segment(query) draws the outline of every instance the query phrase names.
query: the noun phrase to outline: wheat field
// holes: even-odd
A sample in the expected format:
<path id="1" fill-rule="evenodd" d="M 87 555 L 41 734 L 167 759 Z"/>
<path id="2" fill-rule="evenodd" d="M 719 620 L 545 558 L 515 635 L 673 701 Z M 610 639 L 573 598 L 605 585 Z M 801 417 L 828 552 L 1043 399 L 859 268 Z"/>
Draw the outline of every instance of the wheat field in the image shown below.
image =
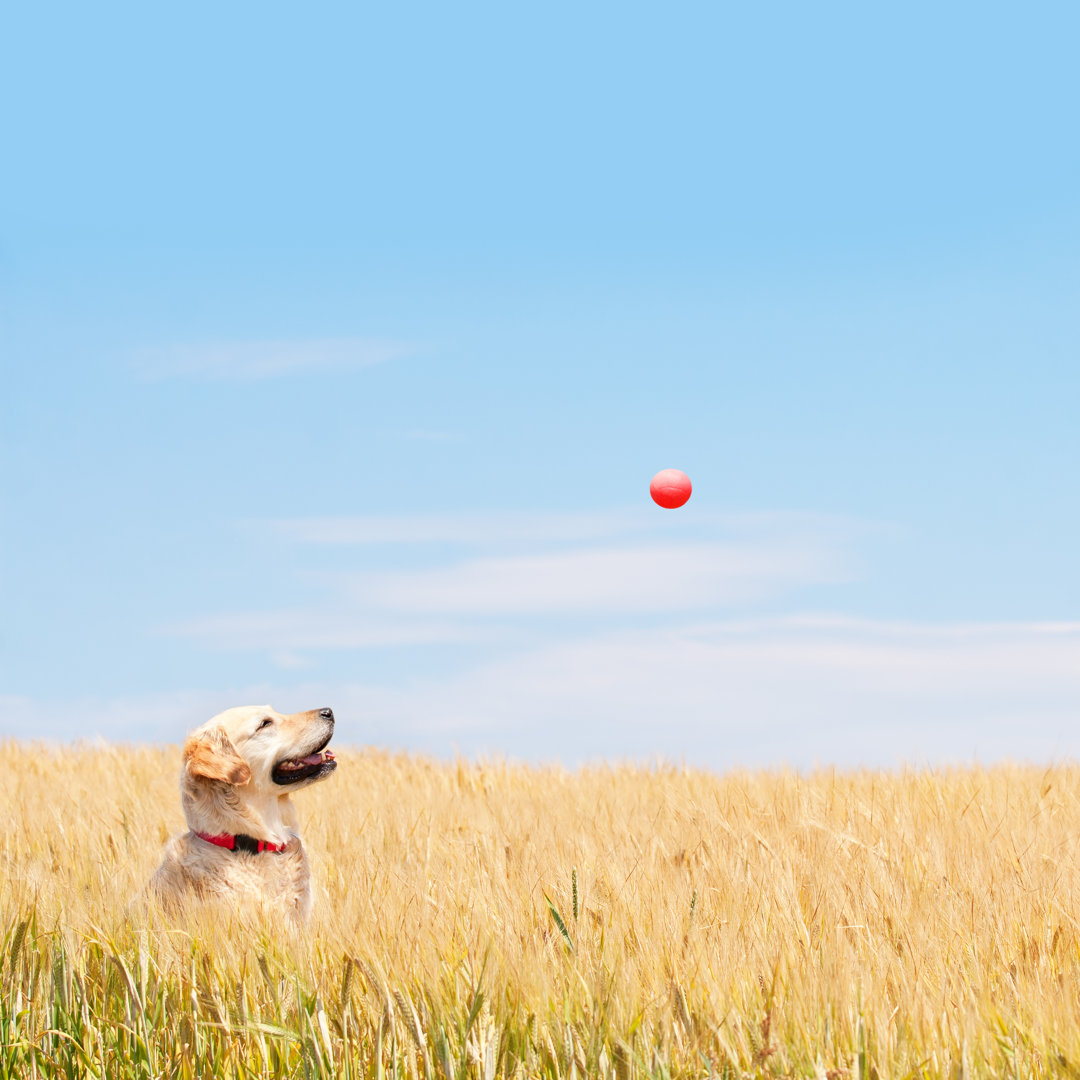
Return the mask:
<path id="1" fill-rule="evenodd" d="M 0 759 L 0 796 L 4 801 L 0 1034 L 1 1077 L 522 1077 L 939 1077 L 1080 1075 L 1080 768 L 1069 765 L 885 772 L 736 772 L 722 776 L 677 767 L 624 765 L 581 769 L 458 762 L 342 750 L 334 777 L 296 797 L 318 892 L 314 917 L 304 932 L 253 922 L 240 912 L 203 911 L 176 925 L 138 900 L 167 836 L 184 828 L 176 788 L 178 748 L 58 747 L 8 742 Z"/>

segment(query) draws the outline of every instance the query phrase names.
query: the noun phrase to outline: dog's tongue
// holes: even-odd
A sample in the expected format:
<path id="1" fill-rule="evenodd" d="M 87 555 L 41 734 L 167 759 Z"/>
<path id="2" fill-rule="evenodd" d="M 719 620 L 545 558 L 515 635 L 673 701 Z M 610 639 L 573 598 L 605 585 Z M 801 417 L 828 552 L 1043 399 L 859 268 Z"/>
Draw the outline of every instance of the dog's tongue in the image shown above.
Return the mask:
<path id="1" fill-rule="evenodd" d="M 333 760 L 334 756 L 331 751 L 314 753 L 302 758 L 294 759 L 303 765 L 315 765 L 320 764 L 325 760 Z"/>

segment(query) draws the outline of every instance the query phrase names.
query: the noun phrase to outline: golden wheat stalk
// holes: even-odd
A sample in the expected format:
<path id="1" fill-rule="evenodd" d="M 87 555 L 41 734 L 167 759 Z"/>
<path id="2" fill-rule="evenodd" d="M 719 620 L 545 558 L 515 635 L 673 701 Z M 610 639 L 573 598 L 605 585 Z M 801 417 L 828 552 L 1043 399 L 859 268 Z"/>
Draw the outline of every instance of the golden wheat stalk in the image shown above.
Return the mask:
<path id="1" fill-rule="evenodd" d="M 6 795 L 5 874 L 0 882 L 0 1076 L 227 1076 L 444 1077 L 712 1075 L 869 1076 L 1052 1076 L 1080 1070 L 1080 814 L 1080 770 L 1073 766 L 799 774 L 776 772 L 714 774 L 670 767 L 529 768 L 497 762 L 444 764 L 396 755 L 342 753 L 336 778 L 297 800 L 321 898 L 305 933 L 263 923 L 232 908 L 193 909 L 174 922 L 137 899 L 167 836 L 183 827 L 174 782 L 178 752 L 168 748 L 58 748 L 11 743 L 0 756 L 0 790 Z"/>

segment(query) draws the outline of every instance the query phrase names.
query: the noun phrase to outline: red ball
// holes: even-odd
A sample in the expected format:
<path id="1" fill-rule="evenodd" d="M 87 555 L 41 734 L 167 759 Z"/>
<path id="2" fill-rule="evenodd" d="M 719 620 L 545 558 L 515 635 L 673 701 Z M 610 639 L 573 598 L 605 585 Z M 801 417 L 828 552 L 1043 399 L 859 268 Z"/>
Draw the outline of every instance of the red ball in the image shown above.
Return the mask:
<path id="1" fill-rule="evenodd" d="M 674 469 L 663 469 L 652 478 L 650 485 L 650 494 L 654 501 L 663 508 L 672 509 L 680 507 L 686 503 L 690 497 L 692 489 L 691 482 L 688 476 L 680 470 Z"/>

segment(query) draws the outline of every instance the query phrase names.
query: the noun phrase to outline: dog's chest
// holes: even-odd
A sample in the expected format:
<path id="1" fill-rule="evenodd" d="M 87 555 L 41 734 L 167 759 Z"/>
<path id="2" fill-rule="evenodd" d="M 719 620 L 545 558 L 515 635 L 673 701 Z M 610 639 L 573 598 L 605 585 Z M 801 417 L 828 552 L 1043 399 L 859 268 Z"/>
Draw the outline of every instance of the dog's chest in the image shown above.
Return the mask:
<path id="1" fill-rule="evenodd" d="M 234 857 L 230 870 L 231 883 L 233 888 L 265 902 L 282 903 L 289 908 L 295 905 L 301 909 L 306 907 L 309 888 L 309 869 L 306 855 L 301 847 L 294 851 L 254 855 L 242 854 Z"/>
<path id="2" fill-rule="evenodd" d="M 309 865 L 305 851 L 296 840 L 285 852 L 235 853 L 217 849 L 208 852 L 200 848 L 197 859 L 185 864 L 186 877 L 200 894 L 227 898 L 259 907 L 276 909 L 290 915 L 306 916 L 311 906 Z"/>

